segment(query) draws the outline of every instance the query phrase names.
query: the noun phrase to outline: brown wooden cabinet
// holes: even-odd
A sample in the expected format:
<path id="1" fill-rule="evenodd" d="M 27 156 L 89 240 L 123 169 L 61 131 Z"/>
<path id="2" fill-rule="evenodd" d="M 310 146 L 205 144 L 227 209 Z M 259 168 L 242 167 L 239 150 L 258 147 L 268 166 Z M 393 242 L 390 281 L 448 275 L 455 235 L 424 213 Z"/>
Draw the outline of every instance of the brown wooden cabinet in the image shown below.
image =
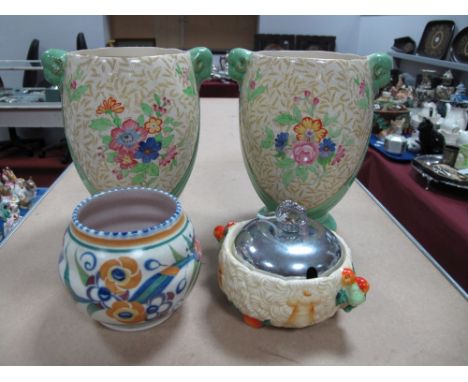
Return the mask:
<path id="1" fill-rule="evenodd" d="M 239 46 L 250 49 L 254 49 L 254 37 L 257 32 L 258 16 L 205 16 L 110 16 L 111 39 L 128 38 L 140 39 L 145 38 L 155 38 L 157 46 L 187 49 L 197 46 L 206 46 L 215 51 L 225 51 Z"/>

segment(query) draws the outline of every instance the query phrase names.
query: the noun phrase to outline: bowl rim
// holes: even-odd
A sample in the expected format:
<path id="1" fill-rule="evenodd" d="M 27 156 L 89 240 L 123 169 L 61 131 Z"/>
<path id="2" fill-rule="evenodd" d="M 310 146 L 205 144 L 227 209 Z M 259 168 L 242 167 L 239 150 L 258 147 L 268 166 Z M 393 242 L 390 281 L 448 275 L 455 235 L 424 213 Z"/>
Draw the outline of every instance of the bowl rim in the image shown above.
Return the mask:
<path id="1" fill-rule="evenodd" d="M 172 226 L 176 222 L 178 221 L 182 214 L 182 207 L 180 202 L 174 195 L 162 190 L 147 187 L 133 186 L 135 187 L 117 188 L 109 189 L 90 196 L 79 203 L 74 209 L 72 215 L 72 224 L 79 232 L 92 237 L 114 239 L 129 239 L 142 238 L 150 236 L 165 230 Z M 118 192 L 119 193 L 129 192 L 132 191 L 137 191 L 152 192 L 168 198 L 175 204 L 175 211 L 167 218 L 162 222 L 140 229 L 128 231 L 111 231 L 94 229 L 87 226 L 80 221 L 79 216 L 80 211 L 91 202 L 97 199 L 105 197 L 110 194 Z"/>

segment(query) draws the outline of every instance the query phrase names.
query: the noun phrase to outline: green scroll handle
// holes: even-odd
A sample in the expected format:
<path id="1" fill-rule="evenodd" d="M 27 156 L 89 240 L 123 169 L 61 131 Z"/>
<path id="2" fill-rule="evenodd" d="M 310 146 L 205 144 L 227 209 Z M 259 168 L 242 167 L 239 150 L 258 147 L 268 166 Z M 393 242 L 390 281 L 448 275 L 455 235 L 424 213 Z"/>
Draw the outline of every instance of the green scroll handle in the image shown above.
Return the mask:
<path id="1" fill-rule="evenodd" d="M 197 47 L 189 50 L 190 55 L 195 76 L 197 87 L 200 88 L 200 86 L 203 81 L 211 76 L 212 64 L 212 59 L 213 57 L 211 52 L 208 48 L 202 47 Z"/>
<path id="2" fill-rule="evenodd" d="M 391 71 L 393 62 L 390 56 L 384 53 L 376 53 L 368 56 L 369 68 L 370 68 L 373 80 L 373 87 L 374 93 L 376 93 L 390 82 L 391 78 Z"/>
<path id="3" fill-rule="evenodd" d="M 42 54 L 41 59 L 45 79 L 50 83 L 54 85 L 60 86 L 62 84 L 64 76 L 66 60 L 66 56 L 67 52 L 63 50 L 57 49 L 49 49 Z"/>
<path id="4" fill-rule="evenodd" d="M 248 50 L 241 48 L 235 48 L 230 51 L 228 55 L 228 62 L 229 66 L 228 69 L 229 77 L 235 81 L 241 86 L 243 79 L 248 67 L 249 62 L 252 52 Z"/>

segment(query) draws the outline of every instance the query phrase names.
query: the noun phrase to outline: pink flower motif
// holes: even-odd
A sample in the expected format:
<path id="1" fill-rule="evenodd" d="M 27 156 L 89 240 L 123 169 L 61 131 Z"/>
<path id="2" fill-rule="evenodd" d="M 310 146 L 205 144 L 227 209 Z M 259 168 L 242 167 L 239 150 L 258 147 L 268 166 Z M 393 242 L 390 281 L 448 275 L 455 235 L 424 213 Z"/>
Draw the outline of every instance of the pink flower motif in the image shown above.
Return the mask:
<path id="1" fill-rule="evenodd" d="M 163 158 L 160 159 L 160 164 L 163 166 L 165 166 L 171 162 L 176 156 L 177 155 L 176 146 L 174 145 L 169 148 L 166 154 Z"/>
<path id="2" fill-rule="evenodd" d="M 331 162 L 331 165 L 333 165 L 337 164 L 342 160 L 345 155 L 346 151 L 344 147 L 340 144 L 338 147 L 335 157 Z"/>
<path id="3" fill-rule="evenodd" d="M 253 80 L 251 80 L 249 84 L 250 89 L 253 89 L 251 90 L 255 89 L 256 85 L 256 82 Z"/>
<path id="4" fill-rule="evenodd" d="M 70 87 L 74 90 L 76 89 L 77 85 L 76 79 L 75 81 L 74 79 L 71 83 Z"/>
<path id="5" fill-rule="evenodd" d="M 308 165 L 313 163 L 317 158 L 319 154 L 319 147 L 318 143 L 314 142 L 302 141 L 298 141 L 293 144 L 292 149 L 293 159 L 300 165 Z"/>
<path id="6" fill-rule="evenodd" d="M 293 99 L 294 103 L 296 103 L 300 101 L 302 99 L 299 97 L 295 96 Z"/>
<path id="7" fill-rule="evenodd" d="M 139 126 L 137 122 L 132 119 L 126 119 L 122 124 L 120 128 L 115 128 L 111 130 L 111 136 L 112 140 L 109 145 L 109 148 L 116 151 L 120 151 L 122 150 L 134 152 L 138 149 L 139 142 L 143 141 L 147 136 L 148 132 L 146 130 Z"/>
<path id="8" fill-rule="evenodd" d="M 310 97 L 311 96 L 311 92 L 307 90 L 305 91 L 304 92 L 304 96 L 306 97 Z"/>
<path id="9" fill-rule="evenodd" d="M 317 105 L 321 102 L 320 101 L 318 97 L 314 97 L 312 103 L 313 101 L 313 105 Z"/>
<path id="10" fill-rule="evenodd" d="M 362 80 L 359 86 L 359 95 L 361 98 L 364 94 L 366 85 L 365 80 Z"/>
<path id="11" fill-rule="evenodd" d="M 133 168 L 138 162 L 134 157 L 134 152 L 121 149 L 118 153 L 118 155 L 116 158 L 116 162 L 120 164 L 119 165 L 121 169 L 126 169 Z M 117 179 L 119 179 L 119 175 L 117 175 Z"/>

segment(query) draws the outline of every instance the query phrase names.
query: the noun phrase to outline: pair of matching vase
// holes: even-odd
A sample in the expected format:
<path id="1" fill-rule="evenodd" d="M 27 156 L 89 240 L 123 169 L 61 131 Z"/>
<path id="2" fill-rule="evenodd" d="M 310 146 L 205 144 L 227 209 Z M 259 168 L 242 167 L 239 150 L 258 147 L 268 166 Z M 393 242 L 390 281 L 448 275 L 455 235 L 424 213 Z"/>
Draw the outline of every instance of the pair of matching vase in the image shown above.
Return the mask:
<path id="1" fill-rule="evenodd" d="M 61 87 L 65 132 L 70 152 L 79 175 L 92 196 L 77 206 L 65 236 L 59 267 L 62 280 L 81 309 L 103 324 L 115 329 L 126 330 L 144 329 L 162 322 L 180 305 L 195 283 L 200 268 L 201 248 L 189 219 L 184 213 L 177 198 L 185 186 L 194 165 L 199 138 L 200 114 L 198 91 L 201 83 L 211 75 L 212 53 L 206 48 L 195 48 L 186 52 L 175 49 L 147 48 L 105 48 L 70 52 L 52 49 L 45 52 L 42 57 L 46 80 Z M 331 229 L 336 229 L 336 223 L 328 212 L 344 195 L 354 179 L 366 152 L 371 129 L 374 94 L 390 81 L 391 59 L 385 54 L 373 54 L 367 57 L 346 54 L 306 51 L 275 51 L 253 52 L 237 47 L 228 54 L 229 74 L 240 86 L 240 135 L 245 166 L 257 193 L 265 205 L 263 213 L 273 212 L 283 200 L 292 199 L 306 208 L 307 215 Z"/>

